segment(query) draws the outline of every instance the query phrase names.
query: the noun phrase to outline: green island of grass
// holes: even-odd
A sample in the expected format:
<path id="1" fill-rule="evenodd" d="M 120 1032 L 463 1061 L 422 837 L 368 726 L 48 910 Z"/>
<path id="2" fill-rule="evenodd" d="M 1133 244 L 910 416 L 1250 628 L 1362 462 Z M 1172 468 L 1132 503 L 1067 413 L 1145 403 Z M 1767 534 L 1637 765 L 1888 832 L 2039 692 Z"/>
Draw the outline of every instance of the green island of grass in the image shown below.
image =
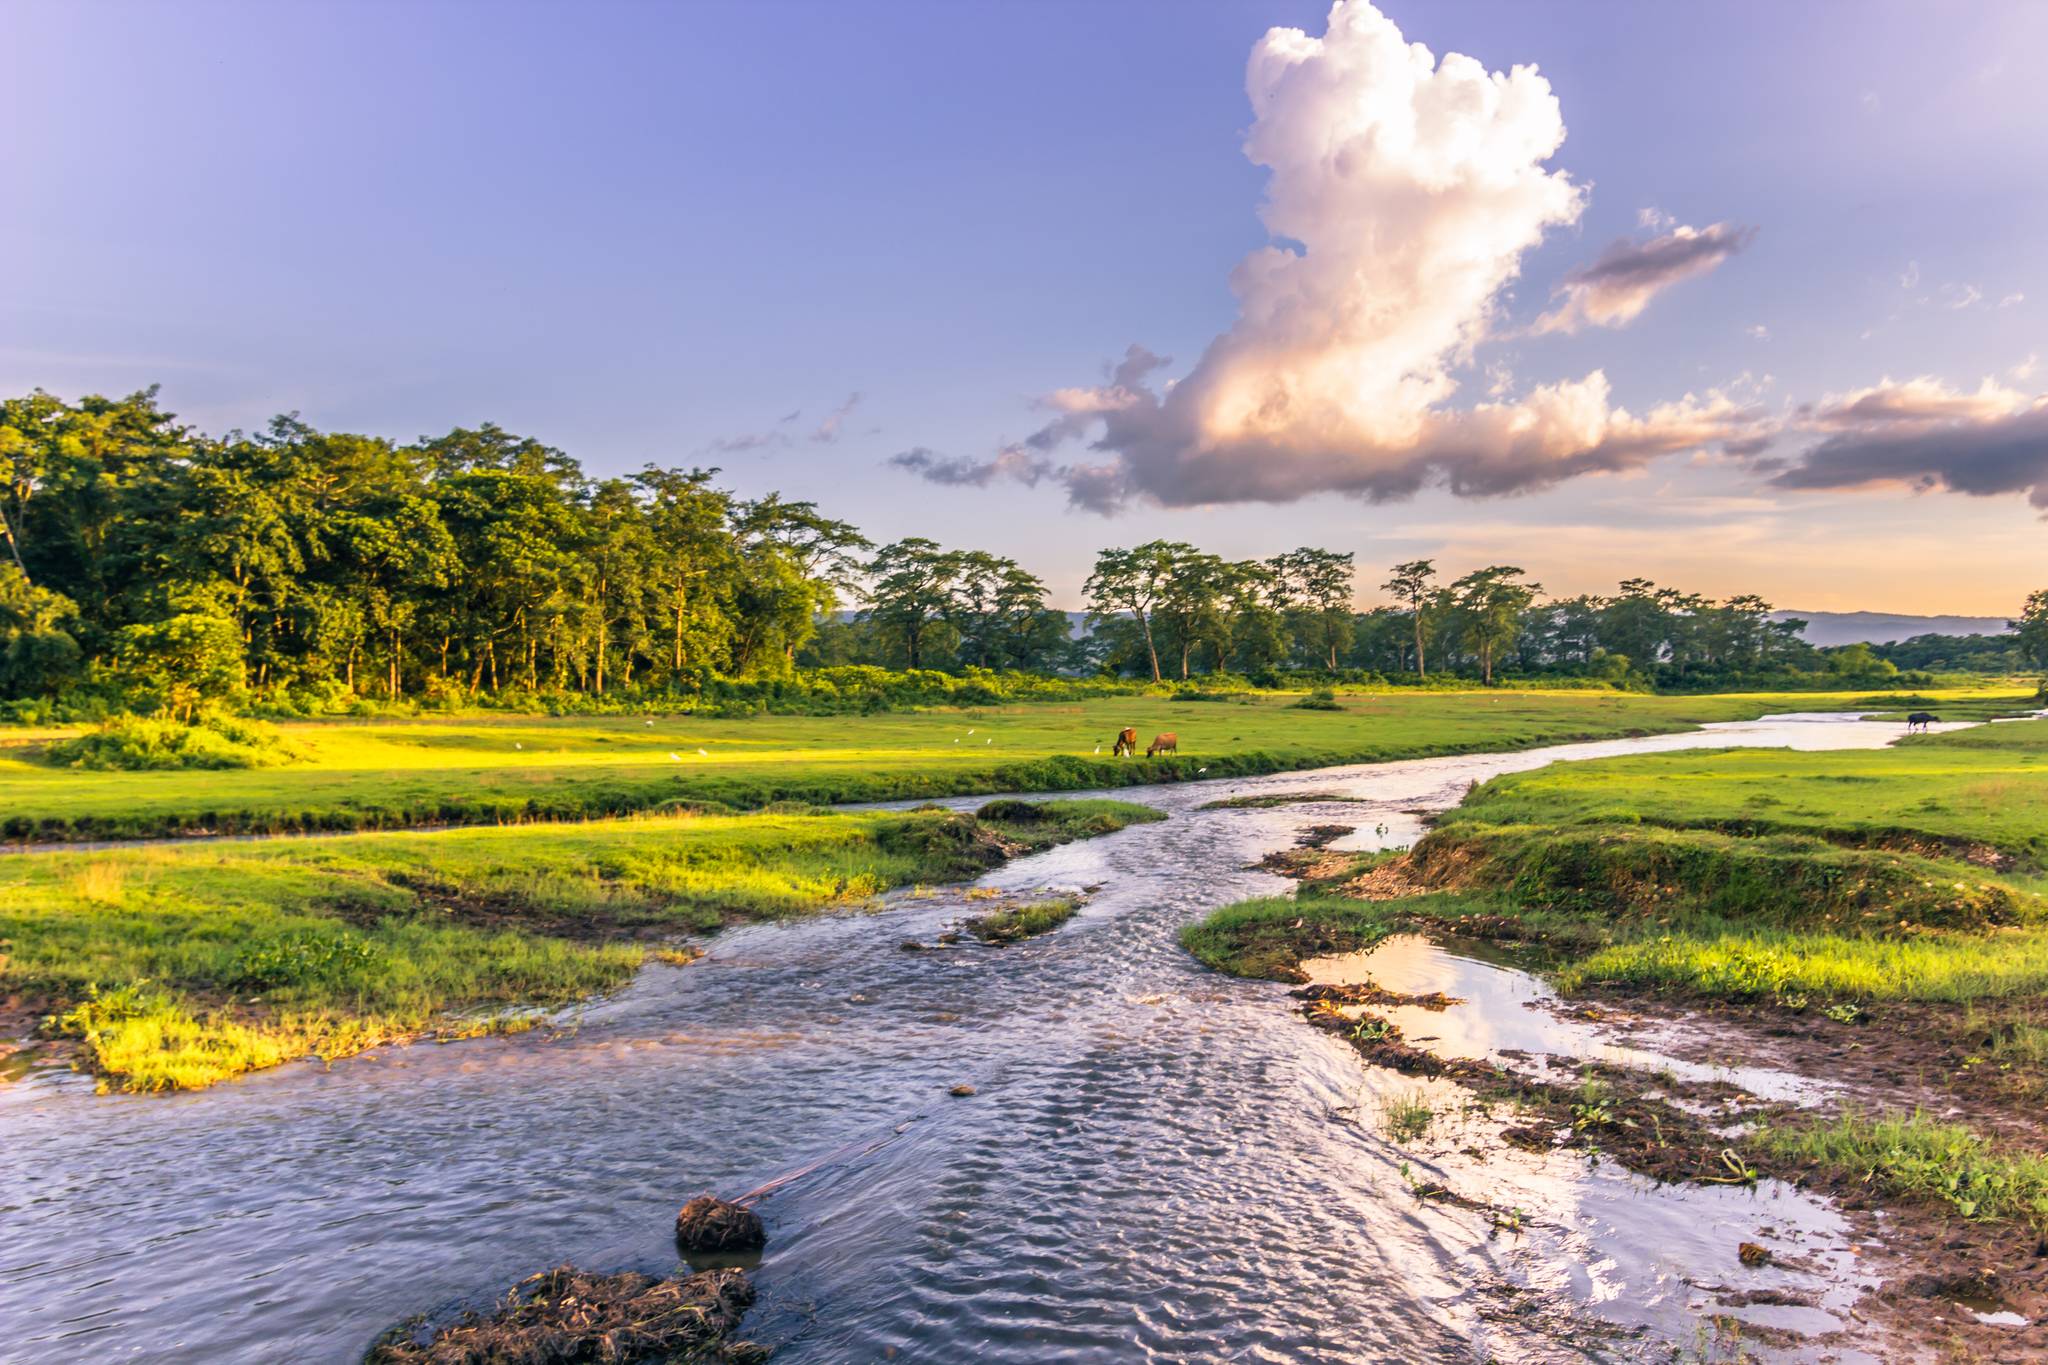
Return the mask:
<path id="1" fill-rule="evenodd" d="M 1052 931 L 1069 921 L 1080 909 L 1079 901 L 1070 897 L 1061 897 L 1004 909 L 965 921 L 967 931 L 983 942 L 995 945 L 1005 945 Z"/>
<path id="2" fill-rule="evenodd" d="M 688 960 L 677 940 L 741 921 L 774 919 L 860 903 L 897 886 L 972 877 L 1008 857 L 1162 816 L 1147 807 L 1111 801 L 994 802 L 979 816 L 943 811 L 662 816 L 540 828 L 493 828 L 13 855 L 0 881 L 0 998 L 12 997 L 18 1024 L 49 1015 L 48 1031 L 78 1039 L 89 1064 L 111 1084 L 132 1090 L 192 1089 L 308 1054 L 330 1059 L 426 1033 L 455 1036 L 523 1027 L 541 1010 L 622 986 L 651 956 Z"/>

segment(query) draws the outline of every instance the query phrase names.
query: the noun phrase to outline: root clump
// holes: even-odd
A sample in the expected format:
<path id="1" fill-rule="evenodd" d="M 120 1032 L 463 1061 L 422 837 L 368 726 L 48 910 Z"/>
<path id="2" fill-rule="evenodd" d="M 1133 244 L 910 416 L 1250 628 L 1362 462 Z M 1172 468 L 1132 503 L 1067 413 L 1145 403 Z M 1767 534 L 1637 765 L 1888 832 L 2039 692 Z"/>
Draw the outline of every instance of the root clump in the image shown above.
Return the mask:
<path id="1" fill-rule="evenodd" d="M 725 1341 L 756 1296 L 746 1273 L 735 1269 L 708 1270 L 682 1279 L 664 1279 L 633 1272 L 603 1277 L 564 1265 L 524 1281 L 489 1315 L 472 1314 L 421 1341 L 400 1333 L 378 1342 L 365 1357 L 365 1365 L 622 1365 L 690 1359 L 759 1360 L 763 1353 L 748 1344 Z"/>

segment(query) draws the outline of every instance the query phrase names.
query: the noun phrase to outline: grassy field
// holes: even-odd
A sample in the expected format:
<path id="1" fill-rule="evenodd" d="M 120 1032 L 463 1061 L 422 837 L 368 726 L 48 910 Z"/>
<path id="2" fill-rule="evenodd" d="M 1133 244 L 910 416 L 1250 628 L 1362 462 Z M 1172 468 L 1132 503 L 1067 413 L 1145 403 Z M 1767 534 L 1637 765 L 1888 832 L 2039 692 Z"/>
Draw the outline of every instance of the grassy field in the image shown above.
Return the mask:
<path id="1" fill-rule="evenodd" d="M 1126 802 L 995 803 L 985 820 L 946 811 L 645 817 L 542 829 L 501 828 L 12 856 L 0 865 L 0 999 L 13 998 L 17 1013 L 52 1013 L 56 1031 L 81 1039 L 96 1070 L 131 1090 L 193 1088 L 309 1053 L 331 1058 L 431 1029 L 458 1034 L 508 1026 L 523 1006 L 557 1005 L 623 984 L 651 954 L 677 956 L 677 939 L 735 921 L 769 919 L 860 902 L 897 885 L 968 878 L 1011 855 L 1158 816 Z"/>
<path id="2" fill-rule="evenodd" d="M 58 731 L 0 732 L 0 838 L 25 839 L 151 837 L 189 832 L 315 831 L 609 816 L 694 800 L 751 809 L 779 801 L 839 802 L 1030 790 L 1071 790 L 1205 775 L 1214 777 L 1679 730 L 1704 721 L 1743 719 L 1778 710 L 1851 709 L 1872 700 L 1857 694 L 1754 694 L 1672 697 L 1516 690 L 1493 693 L 1397 691 L 1345 694 L 1337 711 L 1299 710 L 1286 695 L 1214 702 L 1137 698 L 864 716 L 702 719 L 680 716 L 547 719 L 494 717 L 292 724 L 279 727 L 305 761 L 282 767 L 211 772 L 96 772 L 49 766 L 39 751 Z M 1179 758 L 1113 760 L 1107 755 L 1117 729 L 1136 726 L 1142 743 L 1167 730 L 1180 735 Z"/>
<path id="3" fill-rule="evenodd" d="M 1909 737 L 1888 749 L 1816 755 L 1774 750 L 1698 751 L 1556 766 L 1491 782 L 1445 821 L 1446 828 L 1467 825 L 1613 826 L 1635 824 L 1751 835 L 1770 833 L 1812 834 L 1840 843 L 1970 852 L 1979 844 L 2032 867 L 2048 861 L 2048 721 L 2000 723 L 1942 735 Z"/>

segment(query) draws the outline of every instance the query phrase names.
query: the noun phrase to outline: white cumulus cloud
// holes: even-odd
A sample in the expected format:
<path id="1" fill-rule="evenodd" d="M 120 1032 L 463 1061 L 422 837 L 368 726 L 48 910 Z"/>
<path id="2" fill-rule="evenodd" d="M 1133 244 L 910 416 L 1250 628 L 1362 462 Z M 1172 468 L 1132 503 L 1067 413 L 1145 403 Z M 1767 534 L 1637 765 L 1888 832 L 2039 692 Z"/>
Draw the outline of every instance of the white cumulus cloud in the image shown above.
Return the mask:
<path id="1" fill-rule="evenodd" d="M 1495 329 L 1503 292 L 1548 230 L 1578 221 L 1586 195 L 1564 170 L 1546 165 L 1566 136 L 1557 96 L 1532 65 L 1495 73 L 1459 53 L 1437 58 L 1364 0 L 1338 0 L 1322 36 L 1275 27 L 1253 47 L 1246 78 L 1253 117 L 1245 154 L 1271 173 L 1261 215 L 1272 242 L 1242 259 L 1231 276 L 1239 315 L 1177 383 L 1153 385 L 1157 359 L 1137 347 L 1105 385 L 1060 391 L 1044 401 L 1057 415 L 1022 445 L 1036 455 L 1092 432 L 1095 455 L 1054 469 L 1076 503 L 1105 511 L 1136 495 L 1169 505 L 1292 499 L 1327 490 L 1377 499 L 1404 496 L 1433 481 L 1473 495 L 1521 491 L 1587 472 L 1632 468 L 1660 454 L 1747 435 L 1757 419 L 1725 395 L 1688 396 L 1637 415 L 1615 405 L 1604 373 L 1527 387 L 1520 398 L 1453 407 L 1461 371 Z M 1610 302 L 1598 289 L 1598 260 L 1577 285 L 1606 317 L 1618 317 L 1674 278 L 1710 268 L 1740 245 L 1740 229 L 1670 227 L 1656 242 L 1674 243 L 1678 274 L 1616 270 L 1635 302 Z M 1046 466 L 1006 450 L 983 463 L 898 462 L 946 482 L 980 482 L 1009 471 L 1041 478 Z"/>

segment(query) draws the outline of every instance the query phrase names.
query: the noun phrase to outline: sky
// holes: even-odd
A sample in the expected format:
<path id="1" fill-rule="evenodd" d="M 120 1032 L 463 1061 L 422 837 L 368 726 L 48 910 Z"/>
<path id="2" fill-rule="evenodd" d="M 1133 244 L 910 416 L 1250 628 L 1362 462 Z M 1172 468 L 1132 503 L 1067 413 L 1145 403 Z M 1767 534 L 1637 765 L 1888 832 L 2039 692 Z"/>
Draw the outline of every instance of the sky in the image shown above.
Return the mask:
<path id="1" fill-rule="evenodd" d="M 1606 591 L 1625 576 L 1804 609 L 2007 614 L 2048 578 L 2048 128 L 2028 54 L 2048 49 L 2048 4 L 1470 3 L 792 3 L 121 3 L 0 0 L 10 72 L 0 91 L 0 393 L 121 394 L 155 383 L 179 418 L 215 433 L 292 411 L 318 426 L 410 439 L 488 420 L 564 448 L 599 475 L 660 463 L 716 465 L 731 488 L 811 499 L 881 541 L 914 534 L 1016 557 L 1072 607 L 1098 547 L 1169 537 L 1242 558 L 1313 544 L 1356 553 L 1364 602 L 1391 563 L 1429 556 L 1449 571 L 1516 563 L 1556 594 Z"/>

